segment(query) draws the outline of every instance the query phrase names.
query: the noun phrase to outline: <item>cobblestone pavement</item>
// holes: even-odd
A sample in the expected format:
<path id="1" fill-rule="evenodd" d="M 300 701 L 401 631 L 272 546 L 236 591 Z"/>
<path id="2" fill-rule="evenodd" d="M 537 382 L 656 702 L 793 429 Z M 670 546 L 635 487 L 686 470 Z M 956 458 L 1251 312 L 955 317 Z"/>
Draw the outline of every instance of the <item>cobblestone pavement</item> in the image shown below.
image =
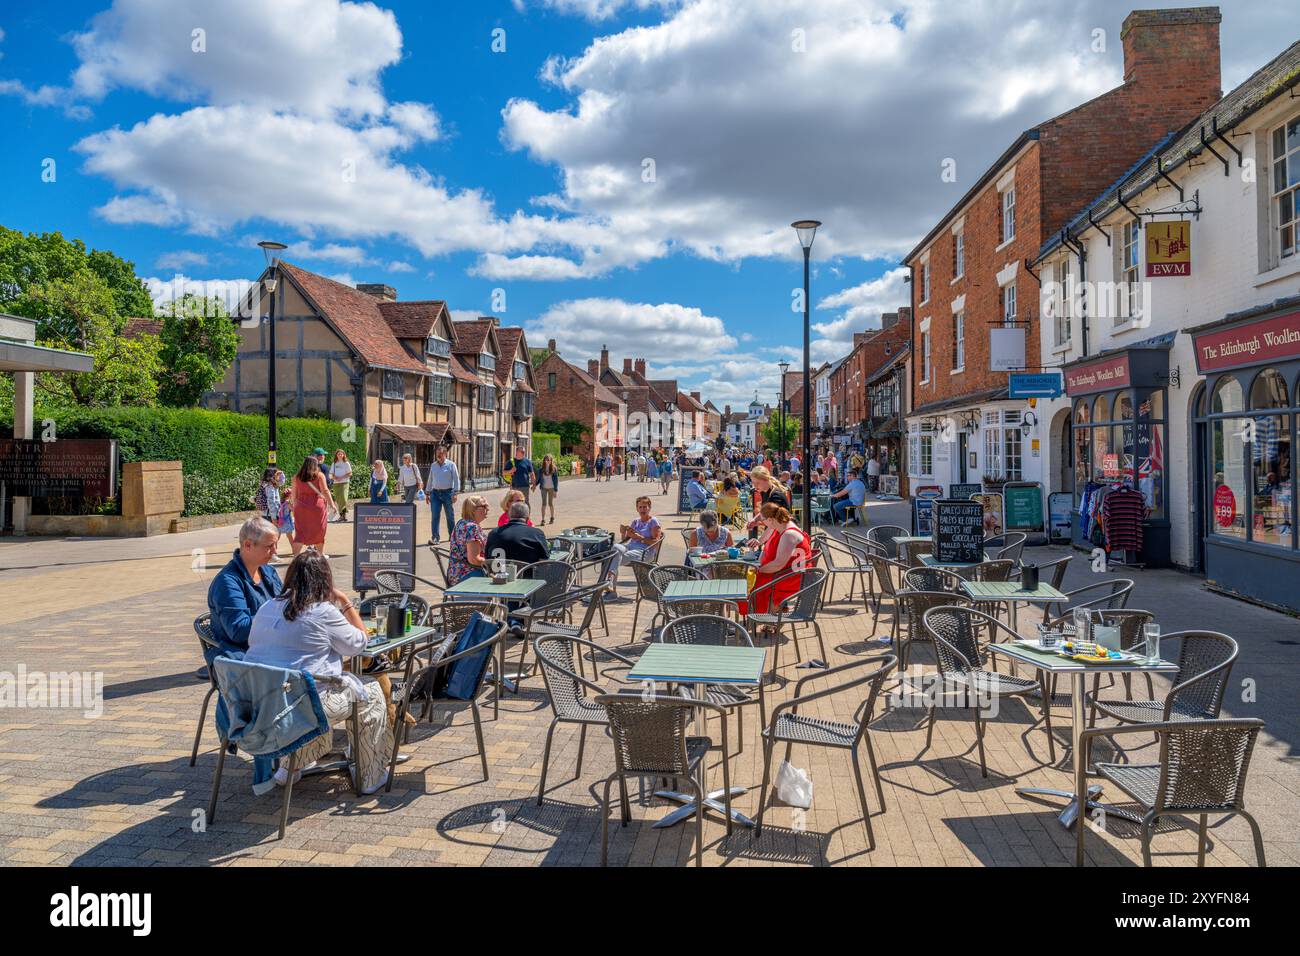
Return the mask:
<path id="1" fill-rule="evenodd" d="M 216 741 L 210 714 L 197 767 L 187 765 L 204 684 L 193 675 L 201 659 L 190 623 L 205 607 L 206 585 L 234 547 L 234 527 L 140 540 L 37 539 L 0 541 L 0 671 L 101 671 L 105 706 L 99 717 L 76 709 L 0 708 L 0 862 L 7 864 L 92 864 L 277 866 L 299 864 L 597 865 L 600 853 L 599 780 L 612 769 L 612 750 L 602 734 L 589 739 L 581 775 L 576 775 L 577 733 L 567 725 L 557 730 L 545 805 L 535 805 L 549 711 L 540 677 L 505 698 L 497 721 L 484 709 L 490 780 L 482 781 L 468 711 L 456 710 L 445 726 L 422 725 L 413 735 L 391 793 L 357 799 L 338 777 L 311 777 L 296 787 L 287 838 L 275 841 L 279 794 L 253 797 L 247 761 L 228 761 L 218 819 L 204 831 L 198 818 L 210 791 Z M 1056 823 L 1057 805 L 1017 797 L 1016 785 L 1069 788 L 1068 708 L 1054 707 L 1057 761 L 1049 766 L 1044 732 L 1024 703 L 1009 702 L 987 728 L 988 779 L 980 777 L 971 723 L 962 715 L 941 713 L 932 746 L 925 748 L 924 710 L 894 706 L 870 727 L 884 783 L 885 813 L 867 784 L 878 846 L 869 853 L 846 752 L 795 747 L 793 762 L 811 772 L 814 804 L 805 814 L 773 802 L 760 840 L 741 828 L 729 839 L 716 818 L 705 823 L 705 865 L 1067 865 L 1073 861 L 1073 836 Z M 1170 571 L 1137 571 L 1132 606 L 1154 610 L 1166 632 L 1197 626 L 1229 632 L 1242 643 L 1224 713 L 1268 720 L 1251 766 L 1248 799 L 1263 828 L 1270 865 L 1300 864 L 1295 818 L 1300 801 L 1297 702 L 1300 685 L 1300 623 L 1289 617 L 1208 593 L 1196 577 Z M 694 827 L 650 828 L 670 807 L 661 801 L 638 802 L 634 787 L 631 825 L 611 828 L 611 864 L 687 865 L 693 861 Z M 885 648 L 874 639 L 888 630 L 888 602 L 879 618 L 845 599 L 841 582 L 822 619 L 832 666 Z M 560 494 L 561 525 L 592 523 L 612 527 L 633 515 L 632 498 L 649 483 L 566 481 Z M 1111 816 L 1105 833 L 1088 833 L 1090 864 L 1140 866 L 1136 828 Z M 732 780 L 752 787 L 735 805 L 753 816 L 762 769 L 756 714 L 746 715 L 743 752 L 731 759 Z M 1235 819 L 1213 830 L 1209 866 L 1240 865 L 1253 860 L 1247 827 Z M 1171 820 L 1154 840 L 1155 865 L 1195 865 L 1195 832 Z M 631 633 L 632 601 L 610 605 L 610 633 L 599 642 L 637 654 L 644 646 Z M 669 534 L 662 561 L 680 562 L 686 518 L 672 515 L 668 498 L 653 495 Z M 351 525 L 332 525 L 327 546 L 340 581 L 350 579 Z M 813 715 L 847 721 L 861 700 L 851 695 L 817 701 Z M 769 702 L 786 698 L 802 675 L 788 651 Z M 903 523 L 904 503 L 877 503 L 871 507 L 872 522 Z M 1077 587 L 1094 579 L 1082 555 L 1072 562 L 1065 586 Z M 1130 760 L 1155 760 L 1155 745 L 1139 734 Z M 933 657 L 926 645 L 915 654 L 922 671 L 932 669 Z M 436 577 L 432 559 L 424 552 L 419 571 Z M 421 508 L 420 541 L 428 537 L 428 511 Z M 714 786 L 721 778 L 716 757 L 708 765 Z"/>

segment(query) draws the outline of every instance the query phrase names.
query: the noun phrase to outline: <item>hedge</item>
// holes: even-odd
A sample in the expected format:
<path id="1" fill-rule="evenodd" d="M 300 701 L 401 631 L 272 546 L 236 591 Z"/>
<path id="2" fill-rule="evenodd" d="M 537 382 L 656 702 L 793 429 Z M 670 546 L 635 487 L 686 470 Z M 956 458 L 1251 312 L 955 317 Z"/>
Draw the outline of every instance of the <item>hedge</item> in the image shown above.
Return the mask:
<path id="1" fill-rule="evenodd" d="M 548 454 L 558 459 L 560 455 L 561 438 L 558 434 L 539 432 L 532 432 L 532 459 L 536 465 Z"/>

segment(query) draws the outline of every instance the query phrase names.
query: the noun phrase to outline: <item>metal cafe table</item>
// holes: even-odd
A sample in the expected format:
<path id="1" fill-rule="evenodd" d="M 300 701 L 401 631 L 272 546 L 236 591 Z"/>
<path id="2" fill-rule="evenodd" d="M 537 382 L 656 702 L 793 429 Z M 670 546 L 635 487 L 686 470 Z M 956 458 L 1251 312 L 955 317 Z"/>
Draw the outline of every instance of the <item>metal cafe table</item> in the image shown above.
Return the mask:
<path id="1" fill-rule="evenodd" d="M 961 587 L 973 601 L 1010 602 L 1012 610 L 1012 628 L 1016 629 L 1019 603 L 1042 604 L 1050 604 L 1068 601 L 1068 597 L 1060 591 L 1049 584 L 1040 582 L 1036 588 L 1031 590 L 1024 590 L 1018 581 L 965 581 Z"/>
<path id="2" fill-rule="evenodd" d="M 564 530 L 557 534 L 550 536 L 554 539 L 571 541 L 575 547 L 574 562 L 580 564 L 585 557 L 588 549 L 609 541 L 611 536 L 605 533 L 599 534 L 587 534 L 577 533 L 570 530 Z"/>
<path id="3" fill-rule="evenodd" d="M 974 562 L 963 562 L 941 561 L 932 553 L 919 555 L 919 559 L 924 566 L 952 570 L 958 574 L 976 567 L 984 561 Z"/>
<path id="4" fill-rule="evenodd" d="M 673 581 L 668 584 L 663 593 L 663 599 L 666 603 L 691 600 L 716 600 L 737 601 L 744 600 L 748 594 L 748 581 L 737 579 Z"/>
<path id="5" fill-rule="evenodd" d="M 910 559 L 910 552 L 906 550 L 914 543 L 931 543 L 933 540 L 932 536 L 926 535 L 922 536 L 916 535 L 906 535 L 893 538 L 893 541 L 899 550 L 900 554 L 899 560 L 907 563 Z"/>
<path id="6" fill-rule="evenodd" d="M 1096 663 L 1075 661 L 1052 650 L 1044 650 L 1025 642 L 988 644 L 989 651 L 1053 675 L 1063 675 L 1069 677 L 1071 698 L 1071 733 L 1074 786 L 1072 791 L 1027 787 L 1017 788 L 1017 794 L 1024 796 L 1046 796 L 1063 798 L 1069 801 L 1057 818 L 1066 829 L 1073 825 L 1087 825 L 1087 821 L 1079 822 L 1081 795 L 1086 793 L 1087 809 L 1101 808 L 1106 812 L 1128 819 L 1140 819 L 1124 811 L 1105 806 L 1097 800 L 1103 789 L 1099 784 L 1087 785 L 1087 771 L 1080 740 L 1086 721 L 1084 702 L 1087 676 L 1100 673 L 1172 673 L 1178 670 L 1177 664 L 1162 660 L 1151 662 L 1138 655 L 1130 655 L 1123 661 Z M 1079 843 L 1076 853 L 1076 865 L 1083 866 L 1083 848 Z"/>
<path id="7" fill-rule="evenodd" d="M 765 650 L 761 648 L 702 645 L 655 644 L 650 644 L 626 676 L 628 682 L 652 682 L 682 685 L 685 695 L 702 700 L 706 695 L 706 684 L 720 684 L 754 687 L 762 694 L 761 680 L 765 664 Z M 683 804 L 654 824 L 654 828 L 670 827 L 694 815 L 696 806 L 692 795 L 669 790 L 659 790 L 654 795 Z M 725 814 L 724 790 L 705 791 L 704 807 Z M 695 709 L 694 728 L 698 735 L 704 735 L 705 715 L 703 709 Z M 730 815 L 733 821 L 747 827 L 754 826 L 753 820 L 733 808 Z M 732 798 L 747 793 L 747 788 L 733 785 L 730 791 Z M 715 584 L 738 583 L 722 581 L 718 582 L 673 582 L 669 588 L 676 584 Z M 700 785 L 703 792 L 703 760 L 699 763 Z"/>
<path id="8" fill-rule="evenodd" d="M 445 590 L 444 597 L 450 600 L 484 600 L 493 604 L 494 618 L 498 623 L 505 620 L 506 602 L 525 602 L 535 592 L 545 586 L 545 581 L 538 579 L 518 579 L 495 585 L 491 577 L 474 575 Z M 507 690 L 516 692 L 520 674 L 506 674 L 504 666 L 505 658 L 504 642 L 498 645 L 497 673 L 503 675 L 502 683 Z M 487 680 L 495 682 L 495 675 L 488 675 Z"/>

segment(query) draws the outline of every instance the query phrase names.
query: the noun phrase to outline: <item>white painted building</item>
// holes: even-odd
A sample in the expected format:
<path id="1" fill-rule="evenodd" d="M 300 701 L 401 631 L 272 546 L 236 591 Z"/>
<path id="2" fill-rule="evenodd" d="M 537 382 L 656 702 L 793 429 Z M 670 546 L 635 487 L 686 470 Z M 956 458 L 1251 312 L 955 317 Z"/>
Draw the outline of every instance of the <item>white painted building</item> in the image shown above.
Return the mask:
<path id="1" fill-rule="evenodd" d="M 1300 408 L 1300 248 L 1295 222 L 1300 178 L 1300 43 L 1295 43 L 1180 134 L 1172 135 L 1045 245 L 1035 266 L 1041 279 L 1041 364 L 1063 368 L 1067 396 L 1039 403 L 1036 411 L 1045 439 L 1044 481 L 1049 491 L 1073 494 L 1075 543 L 1092 548 L 1097 528 L 1079 510 L 1087 491 L 1131 482 L 1144 497 L 1143 548 L 1136 556 L 1149 565 L 1169 564 L 1206 573 L 1211 585 L 1271 604 L 1300 608 L 1300 560 L 1292 457 Z"/>
<path id="2" fill-rule="evenodd" d="M 814 380 L 815 420 L 816 426 L 819 430 L 829 428 L 831 424 L 830 415 L 830 379 L 833 368 L 832 363 L 824 363 L 822 367 L 817 373 Z"/>

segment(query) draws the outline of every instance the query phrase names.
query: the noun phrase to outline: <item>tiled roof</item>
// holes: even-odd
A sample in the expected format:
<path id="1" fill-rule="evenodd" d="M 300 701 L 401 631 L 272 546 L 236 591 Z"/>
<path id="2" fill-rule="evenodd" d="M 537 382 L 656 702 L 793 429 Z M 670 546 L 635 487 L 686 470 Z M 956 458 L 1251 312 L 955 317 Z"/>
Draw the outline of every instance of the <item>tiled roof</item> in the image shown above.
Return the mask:
<path id="1" fill-rule="evenodd" d="M 456 338 L 453 347 L 453 353 L 469 355 L 478 355 L 483 351 L 493 324 L 491 319 L 479 319 L 452 322 Z"/>
<path id="2" fill-rule="evenodd" d="M 379 311 L 398 338 L 413 338 L 424 339 L 429 336 L 440 314 L 446 311 L 446 303 L 441 300 L 424 300 L 420 301 L 390 302 L 378 302 Z"/>
<path id="3" fill-rule="evenodd" d="M 621 401 L 610 389 L 590 376 L 586 371 L 573 364 L 561 359 L 578 381 L 585 385 L 593 388 L 593 393 L 596 400 L 617 406 Z"/>
<path id="4" fill-rule="evenodd" d="M 442 443 L 449 433 L 452 441 L 458 443 L 465 443 L 468 439 L 463 431 L 452 427 L 446 422 L 425 422 L 419 427 L 430 434 L 436 443 Z"/>
<path id="5" fill-rule="evenodd" d="M 477 368 L 476 359 L 470 359 L 463 355 L 453 354 L 449 366 L 453 378 L 471 385 L 476 385 L 480 384 Z M 475 351 L 474 355 L 479 354 Z"/>
<path id="6" fill-rule="evenodd" d="M 429 375 L 430 371 L 423 363 L 410 356 L 402 347 L 380 311 L 378 300 L 372 296 L 286 262 L 280 262 L 281 270 L 302 292 L 312 306 L 335 328 L 348 344 L 367 364 L 376 367 Z"/>
<path id="7" fill-rule="evenodd" d="M 162 320 L 158 318 L 130 318 L 126 323 L 121 333 L 121 338 L 134 339 L 150 335 L 156 336 L 161 332 Z"/>
<path id="8" fill-rule="evenodd" d="M 384 431 L 405 442 L 425 444 L 432 444 L 435 440 L 431 433 L 420 426 L 385 423 L 379 423 L 375 426 L 378 431 Z"/>
<path id="9" fill-rule="evenodd" d="M 519 344 L 524 338 L 524 330 L 519 327 L 502 327 L 497 329 L 497 339 L 501 354 L 497 365 L 496 376 L 498 384 L 504 385 L 513 373 L 513 363 L 518 360 Z M 533 389 L 526 377 L 515 381 L 514 389 L 532 393 Z M 525 358 L 525 363 L 529 364 Z"/>

